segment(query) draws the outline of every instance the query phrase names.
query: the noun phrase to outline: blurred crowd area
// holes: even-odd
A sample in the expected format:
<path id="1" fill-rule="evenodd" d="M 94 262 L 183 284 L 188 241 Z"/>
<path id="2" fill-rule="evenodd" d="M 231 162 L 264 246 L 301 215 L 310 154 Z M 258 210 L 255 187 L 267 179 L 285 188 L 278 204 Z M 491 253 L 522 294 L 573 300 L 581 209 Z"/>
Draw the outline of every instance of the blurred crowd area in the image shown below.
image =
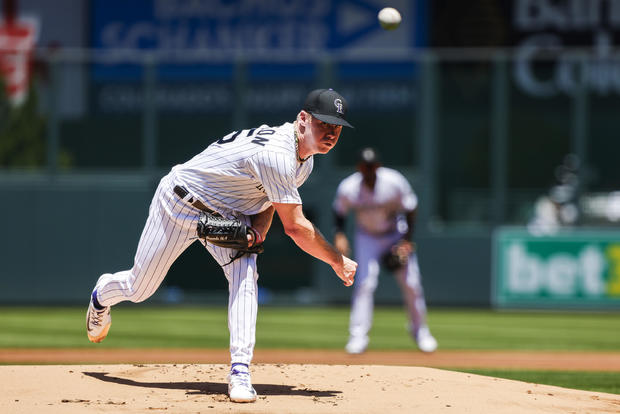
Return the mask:
<path id="1" fill-rule="evenodd" d="M 396 0 L 389 3 L 403 14 L 402 26 L 393 31 L 382 30 L 376 19 L 377 11 L 388 4 L 382 1 L 200 0 L 54 0 L 1 0 L 0 65 L 4 87 L 0 88 L 0 165 L 3 175 L 37 171 L 43 174 L 148 173 L 155 176 L 194 155 L 218 137 L 234 129 L 292 120 L 307 90 L 331 85 L 348 98 L 354 131 L 347 131 L 333 154 L 317 162 L 317 168 L 334 182 L 352 170 L 357 148 L 369 145 L 379 148 L 387 165 L 401 169 L 413 183 L 424 207 L 422 220 L 433 230 L 453 225 L 471 229 L 482 225 L 523 224 L 543 233 L 570 226 L 614 226 L 620 221 L 617 115 L 620 86 L 620 63 L 615 47 L 620 33 L 619 2 L 575 0 L 517 0 L 456 2 L 437 0 Z"/>
<path id="2" fill-rule="evenodd" d="M 583 177 L 588 175 L 580 172 L 581 162 L 575 154 L 567 154 L 564 158 L 562 163 L 554 169 L 554 182 L 545 194 L 541 195 L 536 201 L 532 210 L 532 215 L 527 226 L 532 233 L 543 235 L 556 233 L 559 229 L 572 228 L 582 225 L 591 226 L 601 226 L 618 225 L 620 220 L 620 191 L 600 192 L 585 192 L 581 185 Z"/>

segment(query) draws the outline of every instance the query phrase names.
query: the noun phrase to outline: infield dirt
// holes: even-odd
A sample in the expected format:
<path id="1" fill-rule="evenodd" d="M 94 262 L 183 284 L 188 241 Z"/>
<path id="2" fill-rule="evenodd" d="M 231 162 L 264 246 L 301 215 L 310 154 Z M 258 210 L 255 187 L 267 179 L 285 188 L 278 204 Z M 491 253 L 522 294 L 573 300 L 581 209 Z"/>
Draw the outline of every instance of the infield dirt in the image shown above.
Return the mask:
<path id="1" fill-rule="evenodd" d="M 43 365 L 35 366 L 14 365 L 0 367 L 0 413 L 141 413 L 150 412 L 173 413 L 351 413 L 482 413 L 497 414 L 520 413 L 620 413 L 620 398 L 616 395 L 597 392 L 582 391 L 415 366 L 267 364 L 259 363 L 252 367 L 254 385 L 260 397 L 253 404 L 235 404 L 228 401 L 226 378 L 228 364 Z"/>

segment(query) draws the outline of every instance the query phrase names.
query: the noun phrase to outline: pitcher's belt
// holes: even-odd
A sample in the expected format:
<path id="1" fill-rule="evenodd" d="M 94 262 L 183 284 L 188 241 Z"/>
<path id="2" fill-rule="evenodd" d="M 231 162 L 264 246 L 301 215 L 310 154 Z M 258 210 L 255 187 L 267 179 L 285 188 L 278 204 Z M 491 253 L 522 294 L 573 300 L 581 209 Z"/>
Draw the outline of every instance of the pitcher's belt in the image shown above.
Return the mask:
<path id="1" fill-rule="evenodd" d="M 173 190 L 176 195 L 181 199 L 187 202 L 196 208 L 214 215 L 218 215 L 220 214 L 209 208 L 205 205 L 199 200 L 191 197 L 187 200 L 184 199 L 189 193 L 185 187 L 177 185 L 176 184 Z"/>

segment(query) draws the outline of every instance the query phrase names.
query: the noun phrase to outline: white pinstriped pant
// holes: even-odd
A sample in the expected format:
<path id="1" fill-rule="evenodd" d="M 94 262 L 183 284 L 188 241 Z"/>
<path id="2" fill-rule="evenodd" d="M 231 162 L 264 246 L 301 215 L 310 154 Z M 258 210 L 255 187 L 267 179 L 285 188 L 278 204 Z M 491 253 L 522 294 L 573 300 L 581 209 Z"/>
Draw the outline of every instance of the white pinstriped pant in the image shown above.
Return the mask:
<path id="1" fill-rule="evenodd" d="M 149 208 L 149 214 L 138 245 L 132 269 L 111 274 L 106 273 L 99 278 L 95 287 L 100 305 L 111 306 L 123 301 L 141 302 L 152 296 L 164 279 L 170 267 L 180 254 L 196 240 L 196 225 L 200 211 L 179 198 L 173 191 L 174 184 L 170 182 L 169 176 L 165 176 L 160 182 Z M 226 266 L 222 267 L 229 284 L 228 323 L 230 338 L 231 363 L 251 363 L 255 341 L 257 309 L 257 281 L 256 254 L 243 256 Z M 235 250 L 218 247 L 208 243 L 204 246 L 221 266 L 229 262 Z M 246 215 L 237 217 L 249 224 L 249 219 Z"/>
<path id="2" fill-rule="evenodd" d="M 403 237 L 398 231 L 382 236 L 373 236 L 358 230 L 355 235 L 355 255 L 358 265 L 352 298 L 349 331 L 352 338 L 367 338 L 372 325 L 374 305 L 374 293 L 377 287 L 381 263 L 381 256 L 394 244 Z M 413 334 L 421 327 L 426 326 L 426 306 L 419 267 L 415 251 L 410 257 L 407 266 L 394 273 L 402 292 Z"/>

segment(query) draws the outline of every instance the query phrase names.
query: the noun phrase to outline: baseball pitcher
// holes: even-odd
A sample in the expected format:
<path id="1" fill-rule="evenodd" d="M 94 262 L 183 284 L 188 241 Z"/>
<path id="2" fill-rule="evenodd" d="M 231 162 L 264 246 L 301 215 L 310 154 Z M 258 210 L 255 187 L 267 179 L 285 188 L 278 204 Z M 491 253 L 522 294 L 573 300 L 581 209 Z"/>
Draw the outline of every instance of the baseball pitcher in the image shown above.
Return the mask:
<path id="1" fill-rule="evenodd" d="M 314 154 L 327 154 L 336 144 L 344 126 L 352 127 L 345 119 L 347 108 L 346 100 L 333 89 L 321 89 L 310 92 L 294 122 L 273 127 L 265 125 L 232 132 L 212 143 L 202 152 L 183 164 L 177 165 L 161 179 L 152 201 L 131 269 L 101 275 L 92 292 L 86 318 L 88 338 L 93 342 L 100 342 L 106 337 L 111 325 L 110 308 L 121 301 L 141 302 L 153 295 L 177 257 L 198 238 L 222 268 L 229 285 L 228 322 L 230 337 L 231 368 L 228 379 L 230 400 L 237 402 L 253 402 L 257 396 L 251 382 L 249 368 L 253 356 L 257 311 L 257 284 L 258 274 L 256 260 L 271 224 L 274 212 L 278 214 L 285 231 L 302 250 L 329 264 L 346 287 L 353 284 L 357 263 L 338 252 L 304 216 L 298 188 L 305 182 L 312 170 Z"/>

